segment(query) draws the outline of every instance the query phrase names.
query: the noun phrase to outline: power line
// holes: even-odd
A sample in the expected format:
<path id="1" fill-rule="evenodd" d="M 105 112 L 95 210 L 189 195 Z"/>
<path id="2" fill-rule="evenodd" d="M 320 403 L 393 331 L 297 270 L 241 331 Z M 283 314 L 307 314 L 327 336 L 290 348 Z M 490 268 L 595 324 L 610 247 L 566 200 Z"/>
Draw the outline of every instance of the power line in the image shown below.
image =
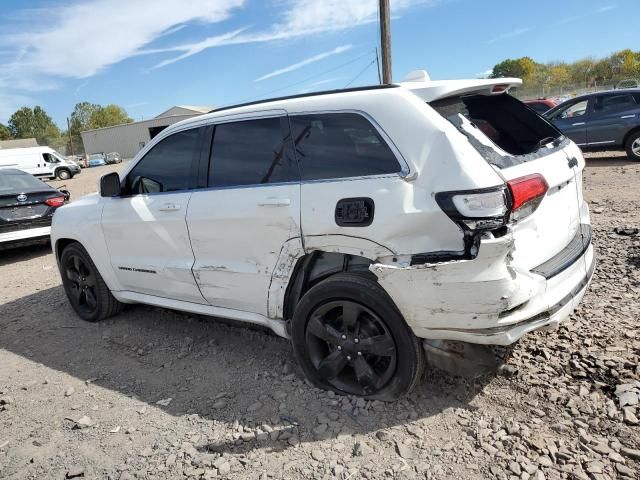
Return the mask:
<path id="1" fill-rule="evenodd" d="M 346 84 L 344 88 L 346 88 L 350 85 L 366 71 L 370 66 L 376 62 L 376 58 L 375 58 L 365 66 L 351 81 Z"/>
<path id="2" fill-rule="evenodd" d="M 308 82 L 314 80 L 319 77 L 323 76 L 327 74 L 345 67 L 353 63 L 370 54 L 368 51 L 348 61 L 337 66 L 304 79 L 300 81 L 275 89 L 259 95 L 243 99 L 235 103 L 242 103 L 253 100 L 258 99 L 262 97 L 267 97 L 274 93 L 294 87 Z"/>

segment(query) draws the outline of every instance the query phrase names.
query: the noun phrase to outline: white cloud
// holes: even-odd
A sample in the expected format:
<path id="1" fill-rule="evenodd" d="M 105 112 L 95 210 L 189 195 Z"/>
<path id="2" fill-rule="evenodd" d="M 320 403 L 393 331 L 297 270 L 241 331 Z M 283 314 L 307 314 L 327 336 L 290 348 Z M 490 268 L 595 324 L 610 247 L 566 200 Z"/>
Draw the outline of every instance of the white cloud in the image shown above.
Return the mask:
<path id="1" fill-rule="evenodd" d="M 0 44 L 20 48 L 23 53 L 12 66 L 20 70 L 63 77 L 84 78 L 94 75 L 106 67 L 137 54 L 140 49 L 168 32 L 173 32 L 185 23 L 197 21 L 209 24 L 221 22 L 229 18 L 233 10 L 243 6 L 245 0 L 191 0 L 187 2 L 172 0 L 93 0 L 47 10 L 32 10 L 31 21 L 26 30 L 1 36 Z"/>
<path id="2" fill-rule="evenodd" d="M 509 32 L 501 34 L 487 41 L 487 43 L 494 43 L 503 40 L 509 39 L 526 33 L 532 30 L 531 29 L 531 28 L 526 27 L 528 28 L 519 28 Z"/>
<path id="3" fill-rule="evenodd" d="M 177 52 L 182 52 L 181 55 L 159 62 L 154 68 L 163 67 L 201 52 L 209 48 L 218 47 L 225 45 L 255 43 L 298 38 L 323 33 L 348 29 L 376 21 L 378 0 L 287 0 L 278 4 L 283 8 L 280 20 L 270 28 L 262 31 L 237 30 L 226 34 L 207 38 L 198 42 L 173 46 L 161 49 L 150 50 L 144 53 Z M 391 6 L 393 13 L 398 13 L 412 6 L 419 4 L 434 5 L 439 0 L 391 0 Z"/>
<path id="4" fill-rule="evenodd" d="M 598 9 L 597 12 L 605 12 L 610 11 L 617 8 L 617 5 L 605 5 L 607 6 L 603 6 Z"/>
<path id="5" fill-rule="evenodd" d="M 14 103 L 11 98 L 27 99 L 26 95 L 19 98 L 20 92 L 32 92 L 58 88 L 65 78 L 83 79 L 98 74 L 113 65 L 135 56 L 173 54 L 157 63 L 154 68 L 164 67 L 202 52 L 207 49 L 226 45 L 296 39 L 311 35 L 348 29 L 376 21 L 378 0 L 277 0 L 270 4 L 275 9 L 277 20 L 263 27 L 242 27 L 231 31 L 188 43 L 158 47 L 152 46 L 160 42 L 166 44 L 172 34 L 193 23 L 209 25 L 224 22 L 246 5 L 246 0 L 71 0 L 62 5 L 60 0 L 52 0 L 53 6 L 46 8 L 22 9 L 12 13 L 11 23 L 4 22 L 0 35 L 0 87 L 4 89 L 0 101 L 0 111 L 7 111 Z M 415 4 L 431 5 L 441 0 L 391 0 L 392 10 L 396 16 Z"/>
<path id="6" fill-rule="evenodd" d="M 344 45 L 335 48 L 335 49 L 312 56 L 301 61 L 280 69 L 278 69 L 262 76 L 253 81 L 258 82 L 268 79 L 296 70 L 312 63 L 320 61 L 324 59 L 347 51 L 351 49 L 352 45 Z"/>
<path id="7" fill-rule="evenodd" d="M 0 118 L 5 120 L 14 107 L 32 103 L 30 97 L 15 93 L 42 91 L 58 88 L 63 78 L 88 78 L 119 62 L 139 54 L 142 48 L 161 37 L 174 33 L 186 24 L 195 22 L 210 24 L 221 22 L 229 18 L 236 10 L 244 5 L 245 0 L 190 0 L 186 2 L 178 0 L 91 0 L 80 3 L 76 0 L 71 4 L 47 8 L 20 10 L 14 13 L 10 23 L 4 22 L 0 35 L 0 87 L 4 88 L 0 100 Z"/>

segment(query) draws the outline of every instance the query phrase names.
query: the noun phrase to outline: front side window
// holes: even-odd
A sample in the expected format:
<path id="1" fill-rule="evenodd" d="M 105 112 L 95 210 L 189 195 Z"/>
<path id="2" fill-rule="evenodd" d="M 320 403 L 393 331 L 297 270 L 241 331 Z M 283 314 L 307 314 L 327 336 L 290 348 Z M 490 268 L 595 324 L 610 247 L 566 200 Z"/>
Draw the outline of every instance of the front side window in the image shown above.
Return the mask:
<path id="1" fill-rule="evenodd" d="M 287 130 L 281 127 L 281 122 L 285 119 L 276 117 L 227 123 L 216 125 L 213 138 L 209 174 L 209 187 L 226 187 L 298 181 L 299 177 L 297 166 L 291 152 L 290 138 Z"/>
<path id="2" fill-rule="evenodd" d="M 401 171 L 401 167 L 391 149 L 373 125 L 363 116 L 353 113 L 333 113 L 329 114 L 320 114 L 298 115 L 290 117 L 293 138 L 303 180 L 331 179 L 397 173 Z"/>
<path id="3" fill-rule="evenodd" d="M 200 151 L 199 147 L 200 129 L 193 129 L 176 133 L 162 140 L 151 149 L 136 165 L 127 176 L 125 184 L 125 193 L 132 194 L 167 192 L 190 189 L 194 187 L 196 180 L 192 167 L 199 157 Z"/>
<path id="4" fill-rule="evenodd" d="M 587 110 L 588 100 L 589 99 L 585 99 L 574 103 L 567 107 L 558 111 L 552 118 L 558 118 L 565 119 L 570 118 L 579 117 L 585 114 Z"/>

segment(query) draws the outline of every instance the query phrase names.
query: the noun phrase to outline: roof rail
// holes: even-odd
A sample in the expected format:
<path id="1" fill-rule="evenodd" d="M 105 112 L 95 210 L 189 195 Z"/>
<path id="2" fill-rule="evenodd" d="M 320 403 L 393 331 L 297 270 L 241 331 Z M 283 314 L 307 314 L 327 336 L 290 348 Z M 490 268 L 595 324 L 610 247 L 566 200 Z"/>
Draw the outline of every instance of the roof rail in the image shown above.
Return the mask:
<path id="1" fill-rule="evenodd" d="M 393 84 L 385 84 L 383 85 L 378 85 L 331 90 L 312 92 L 294 95 L 271 98 L 255 101 L 226 106 L 209 111 L 208 113 L 213 113 L 246 106 L 257 105 L 270 102 L 309 97 L 333 94 L 372 90 L 395 88 L 399 87 L 399 85 Z"/>

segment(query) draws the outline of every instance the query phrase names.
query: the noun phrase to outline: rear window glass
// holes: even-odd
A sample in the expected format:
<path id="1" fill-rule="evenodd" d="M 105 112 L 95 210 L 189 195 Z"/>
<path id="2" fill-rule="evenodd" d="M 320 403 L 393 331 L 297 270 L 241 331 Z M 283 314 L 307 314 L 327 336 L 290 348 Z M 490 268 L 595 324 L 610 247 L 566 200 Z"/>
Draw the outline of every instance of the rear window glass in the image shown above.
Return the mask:
<path id="1" fill-rule="evenodd" d="M 24 191 L 47 188 L 48 186 L 43 182 L 29 174 L 4 174 L 0 171 L 0 194 L 20 193 Z"/>
<path id="2" fill-rule="evenodd" d="M 558 130 L 515 98 L 507 94 L 502 94 L 493 96 L 475 95 L 452 97 L 435 101 L 430 104 L 435 110 L 466 134 L 463 125 L 466 121 L 470 122 L 496 145 L 509 154 L 514 155 L 524 155 L 537 151 L 544 145 L 562 136 Z"/>

